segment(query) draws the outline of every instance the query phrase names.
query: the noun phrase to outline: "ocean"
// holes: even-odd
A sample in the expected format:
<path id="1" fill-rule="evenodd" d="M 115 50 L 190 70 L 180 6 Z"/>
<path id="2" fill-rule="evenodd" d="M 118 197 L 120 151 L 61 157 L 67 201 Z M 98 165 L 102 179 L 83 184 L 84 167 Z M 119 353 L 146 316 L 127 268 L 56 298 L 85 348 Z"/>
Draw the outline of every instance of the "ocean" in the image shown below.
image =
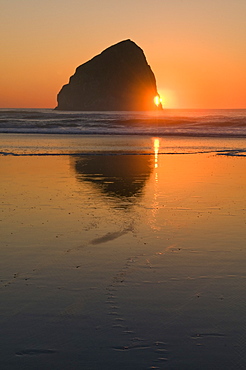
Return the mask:
<path id="1" fill-rule="evenodd" d="M 70 155 L 95 154 L 103 152 L 132 153 L 153 154 L 154 150 L 152 140 L 146 147 L 146 136 L 161 138 L 158 149 L 159 154 L 214 152 L 219 154 L 245 156 L 246 150 L 245 140 L 246 136 L 246 109 L 238 110 L 177 110 L 166 109 L 162 111 L 146 112 L 66 112 L 49 109 L 0 109 L 0 134 L 15 134 L 13 135 L 1 135 L 0 154 L 5 155 Z M 117 135 L 117 142 L 113 139 Z M 21 145 L 18 144 L 21 136 Z M 17 134 L 29 134 L 20 136 Z"/>
<path id="2" fill-rule="evenodd" d="M 50 109 L 0 109 L 0 133 L 23 133 L 28 134 L 34 133 L 47 134 L 79 134 L 83 135 L 98 134 L 110 135 L 114 134 L 121 135 L 153 135 L 164 136 L 169 135 L 176 136 L 221 137 L 246 137 L 246 109 L 238 110 L 167 110 L 152 112 L 70 112 L 58 111 Z"/>

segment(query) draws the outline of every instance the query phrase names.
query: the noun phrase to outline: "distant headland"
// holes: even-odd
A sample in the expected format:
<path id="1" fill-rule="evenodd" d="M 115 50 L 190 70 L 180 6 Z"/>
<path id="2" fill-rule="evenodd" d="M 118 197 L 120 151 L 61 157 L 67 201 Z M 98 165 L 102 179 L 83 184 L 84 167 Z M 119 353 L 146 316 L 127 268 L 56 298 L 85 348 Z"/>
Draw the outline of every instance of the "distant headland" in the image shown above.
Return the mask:
<path id="1" fill-rule="evenodd" d="M 128 39 L 120 42 L 106 49 L 101 53 L 77 68 L 74 75 L 70 77 L 69 83 L 63 86 L 57 96 L 58 106 L 54 109 L 69 111 L 141 111 L 162 109 L 162 107 L 157 89 L 155 76 L 147 62 L 146 58 L 142 49 L 132 41 Z"/>

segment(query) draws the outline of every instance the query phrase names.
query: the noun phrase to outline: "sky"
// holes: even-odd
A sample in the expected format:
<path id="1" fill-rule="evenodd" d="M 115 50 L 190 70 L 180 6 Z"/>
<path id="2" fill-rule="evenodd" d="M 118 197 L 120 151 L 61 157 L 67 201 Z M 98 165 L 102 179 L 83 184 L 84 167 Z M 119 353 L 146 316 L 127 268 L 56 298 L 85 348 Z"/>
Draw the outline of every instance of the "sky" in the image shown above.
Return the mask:
<path id="1" fill-rule="evenodd" d="M 0 45 L 1 49 L 0 68 L 0 108 L 54 108 L 57 103 L 56 97 L 62 86 L 67 83 L 77 67 L 90 59 L 111 45 L 129 38 L 142 48 L 156 77 L 158 90 L 163 100 L 164 108 L 185 108 L 189 109 L 218 108 L 240 109 L 246 107 L 246 0 L 100 0 L 0 0 Z"/>

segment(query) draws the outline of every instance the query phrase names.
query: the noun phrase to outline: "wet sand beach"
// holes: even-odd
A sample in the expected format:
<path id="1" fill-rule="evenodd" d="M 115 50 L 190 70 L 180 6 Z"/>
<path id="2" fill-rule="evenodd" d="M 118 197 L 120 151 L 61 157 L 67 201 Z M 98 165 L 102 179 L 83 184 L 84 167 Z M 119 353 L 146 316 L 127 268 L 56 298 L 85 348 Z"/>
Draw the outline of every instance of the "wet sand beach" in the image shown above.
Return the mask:
<path id="1" fill-rule="evenodd" d="M 234 147 L 243 148 L 244 144 L 240 139 L 235 146 L 235 139 L 216 139 L 133 137 L 80 137 L 3 135 L 9 153 L 0 156 L 1 190 L 1 209 L 0 220 L 1 236 L 0 321 L 1 369 L 53 369 L 119 370 L 166 369 L 244 369 L 246 365 L 245 239 L 246 235 L 246 159 L 243 153 L 232 151 Z M 214 150 L 220 140 L 220 150 Z"/>

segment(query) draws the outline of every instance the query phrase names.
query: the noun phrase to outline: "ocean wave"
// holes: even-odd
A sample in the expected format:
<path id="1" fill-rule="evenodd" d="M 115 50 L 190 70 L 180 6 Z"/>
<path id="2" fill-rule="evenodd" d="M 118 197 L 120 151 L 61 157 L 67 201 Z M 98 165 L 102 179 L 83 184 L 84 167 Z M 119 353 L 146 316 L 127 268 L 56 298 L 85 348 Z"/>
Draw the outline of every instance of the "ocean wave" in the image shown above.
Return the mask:
<path id="1" fill-rule="evenodd" d="M 105 135 L 153 135 L 166 136 L 170 135 L 177 136 L 232 137 L 246 137 L 246 110 L 169 110 L 150 112 L 64 112 L 47 109 L 0 109 L 0 133 L 22 133 L 29 134 L 33 133 L 52 134 L 75 134 L 88 135 L 92 134 Z"/>

